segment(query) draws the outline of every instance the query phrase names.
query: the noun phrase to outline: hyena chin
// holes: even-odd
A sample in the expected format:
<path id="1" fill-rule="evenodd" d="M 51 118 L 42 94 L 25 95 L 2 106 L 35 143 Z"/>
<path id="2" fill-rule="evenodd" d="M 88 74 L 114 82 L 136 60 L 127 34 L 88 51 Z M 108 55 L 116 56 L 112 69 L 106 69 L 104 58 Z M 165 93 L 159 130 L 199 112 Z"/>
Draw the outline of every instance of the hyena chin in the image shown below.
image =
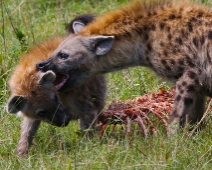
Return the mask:
<path id="1" fill-rule="evenodd" d="M 64 37 L 57 37 L 55 38 L 40 44 L 32 48 L 25 54 L 21 58 L 20 62 L 16 67 L 9 81 L 9 85 L 11 90 L 12 95 L 7 104 L 7 111 L 13 113 L 21 113 L 23 118 L 21 128 L 21 136 L 18 144 L 17 151 L 17 155 L 24 155 L 29 152 L 29 148 L 42 120 L 53 125 L 61 127 L 67 126 L 71 119 L 79 119 L 79 125 L 81 130 L 92 128 L 93 129 L 95 128 L 98 121 L 98 116 L 104 107 L 106 94 L 106 83 L 103 75 L 97 75 L 81 86 L 63 93 L 64 92 L 58 93 L 57 91 L 66 81 L 69 76 L 66 74 L 55 74 L 54 72 L 50 71 L 43 73 L 37 70 L 35 66 L 37 62 L 42 61 L 49 58 L 52 53 L 64 39 Z M 92 15 L 83 15 L 74 19 L 70 24 L 68 30 L 73 34 L 78 32 L 89 22 L 94 19 Z"/>
<path id="2" fill-rule="evenodd" d="M 197 122 L 203 117 L 205 103 L 207 95 L 211 96 L 212 92 L 211 82 L 212 76 L 212 9 L 201 4 L 197 4 L 187 1 L 151 0 L 147 2 L 135 2 L 127 6 L 99 17 L 76 35 L 71 37 L 66 38 L 54 52 L 49 60 L 43 62 L 37 63 L 37 68 L 43 71 L 52 70 L 57 73 L 68 73 L 70 77 L 60 90 L 64 91 L 79 85 L 91 77 L 100 73 L 105 73 L 133 66 L 144 66 L 150 68 L 159 75 L 176 83 L 176 91 L 175 100 L 172 112 L 169 119 L 170 133 L 176 133 L 176 129 L 170 128 L 180 121 L 180 126 L 184 127 L 187 122 L 192 124 Z"/>

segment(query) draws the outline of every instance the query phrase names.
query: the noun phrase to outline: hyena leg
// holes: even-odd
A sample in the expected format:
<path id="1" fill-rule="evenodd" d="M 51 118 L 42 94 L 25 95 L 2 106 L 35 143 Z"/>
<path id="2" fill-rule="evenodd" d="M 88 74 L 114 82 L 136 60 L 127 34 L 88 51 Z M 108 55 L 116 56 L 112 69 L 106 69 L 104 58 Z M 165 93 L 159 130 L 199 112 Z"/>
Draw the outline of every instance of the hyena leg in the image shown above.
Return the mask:
<path id="1" fill-rule="evenodd" d="M 172 112 L 169 118 L 169 134 L 173 134 L 176 133 L 177 129 L 178 123 L 180 123 L 180 126 L 183 127 L 188 123 L 195 123 L 199 120 L 200 120 L 202 116 L 204 111 L 205 97 L 205 96 L 201 91 L 198 80 L 197 75 L 194 71 L 188 71 L 177 81 L 176 86 L 176 91 L 174 104 Z M 196 105 L 198 102 L 199 108 L 197 109 L 198 106 Z"/>
<path id="2" fill-rule="evenodd" d="M 206 95 L 200 91 L 200 92 L 196 94 L 196 99 L 194 105 L 194 114 L 188 115 L 188 122 L 192 124 L 195 124 L 199 122 L 202 118 L 205 110 L 206 100 Z"/>
<path id="3" fill-rule="evenodd" d="M 83 130 L 91 128 L 91 129 L 95 129 L 98 122 L 98 116 L 97 118 L 98 111 L 94 110 L 93 111 L 87 112 L 86 115 L 85 115 L 79 119 L 79 121 L 80 129 Z"/>
<path id="4" fill-rule="evenodd" d="M 18 145 L 17 150 L 17 154 L 20 155 L 24 155 L 28 154 L 30 145 L 32 144 L 33 137 L 34 137 L 38 129 L 41 122 L 40 120 L 35 120 L 25 117 L 24 116 L 22 121 L 21 128 L 21 135 Z"/>

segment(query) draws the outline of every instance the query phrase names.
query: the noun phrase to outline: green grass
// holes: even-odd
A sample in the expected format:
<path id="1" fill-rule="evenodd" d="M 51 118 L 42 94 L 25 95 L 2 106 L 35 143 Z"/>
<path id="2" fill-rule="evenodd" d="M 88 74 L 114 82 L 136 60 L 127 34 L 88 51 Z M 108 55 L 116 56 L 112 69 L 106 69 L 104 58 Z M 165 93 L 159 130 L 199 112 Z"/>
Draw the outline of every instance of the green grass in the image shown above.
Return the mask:
<path id="1" fill-rule="evenodd" d="M 92 169 L 117 169 L 115 170 L 154 169 L 212 169 L 212 136 L 210 116 L 206 117 L 207 121 L 207 125 L 205 129 L 199 133 L 189 137 L 184 133 L 180 134 L 173 138 L 167 138 L 163 132 L 154 137 L 143 138 L 137 126 L 129 136 L 124 136 L 124 131 L 118 128 L 114 132 L 109 128 L 103 136 L 97 134 L 93 139 L 89 140 L 79 133 L 78 129 L 78 125 L 76 121 L 71 122 L 67 128 L 57 128 L 47 124 L 43 123 L 36 136 L 29 156 L 23 158 L 16 156 L 16 149 L 20 134 L 20 119 L 13 115 L 6 113 L 4 107 L 10 94 L 8 87 L 6 83 L 13 68 L 16 64 L 19 58 L 19 54 L 27 50 L 28 46 L 41 41 L 58 34 L 62 35 L 65 34 L 65 25 L 74 17 L 80 14 L 87 13 L 99 14 L 115 8 L 121 5 L 126 4 L 129 0 L 52 0 L 47 1 L 43 0 L 19 1 L 10 0 L 2 1 L 0 7 L 0 73 L 0 142 L 0 169 L 8 170 L 15 169 L 68 169 L 81 169 L 85 170 Z M 113 100 L 124 100 L 128 99 L 158 90 L 161 87 L 169 88 L 171 86 L 156 77 L 150 70 L 143 68 L 133 68 L 110 74 L 107 74 L 108 90 L 108 103 Z M 212 4 L 211 0 L 199 1 L 204 2 L 210 5 Z"/>

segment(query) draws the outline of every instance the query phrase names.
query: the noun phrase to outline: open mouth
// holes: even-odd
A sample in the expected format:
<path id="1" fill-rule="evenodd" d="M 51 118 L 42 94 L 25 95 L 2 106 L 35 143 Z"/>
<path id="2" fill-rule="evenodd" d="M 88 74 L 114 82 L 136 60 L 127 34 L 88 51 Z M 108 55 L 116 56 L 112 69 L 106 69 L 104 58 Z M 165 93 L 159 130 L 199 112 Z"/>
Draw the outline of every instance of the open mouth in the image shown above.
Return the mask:
<path id="1" fill-rule="evenodd" d="M 56 78 L 54 82 L 55 88 L 58 90 L 62 88 L 62 87 L 68 79 L 69 77 L 69 75 L 60 73 L 57 73 L 56 76 Z"/>

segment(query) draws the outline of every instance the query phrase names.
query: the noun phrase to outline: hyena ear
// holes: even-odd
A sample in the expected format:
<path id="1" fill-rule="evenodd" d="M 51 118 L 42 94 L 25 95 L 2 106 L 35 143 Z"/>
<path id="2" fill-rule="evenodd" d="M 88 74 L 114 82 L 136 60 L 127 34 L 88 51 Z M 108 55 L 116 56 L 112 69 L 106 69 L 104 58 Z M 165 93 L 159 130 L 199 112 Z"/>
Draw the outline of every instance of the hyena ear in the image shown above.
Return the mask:
<path id="1" fill-rule="evenodd" d="M 9 100 L 6 106 L 6 111 L 9 113 L 13 113 L 15 114 L 19 112 L 19 111 L 23 111 L 27 108 L 28 104 L 27 99 L 25 97 L 21 96 L 12 96 Z"/>
<path id="2" fill-rule="evenodd" d="M 56 76 L 54 72 L 52 71 L 46 71 L 48 72 L 41 73 L 39 77 L 38 84 L 44 86 L 54 85 L 53 84 L 53 83 L 56 78 Z"/>
<path id="3" fill-rule="evenodd" d="M 97 37 L 93 37 L 89 38 L 91 50 L 97 55 L 103 55 L 107 53 L 111 48 L 114 40 L 114 36 L 95 36 Z"/>
<path id="4" fill-rule="evenodd" d="M 75 34 L 76 34 L 82 30 L 85 26 L 86 25 L 81 22 L 77 21 L 76 21 L 74 22 L 73 22 L 72 26 L 74 33 Z"/>

